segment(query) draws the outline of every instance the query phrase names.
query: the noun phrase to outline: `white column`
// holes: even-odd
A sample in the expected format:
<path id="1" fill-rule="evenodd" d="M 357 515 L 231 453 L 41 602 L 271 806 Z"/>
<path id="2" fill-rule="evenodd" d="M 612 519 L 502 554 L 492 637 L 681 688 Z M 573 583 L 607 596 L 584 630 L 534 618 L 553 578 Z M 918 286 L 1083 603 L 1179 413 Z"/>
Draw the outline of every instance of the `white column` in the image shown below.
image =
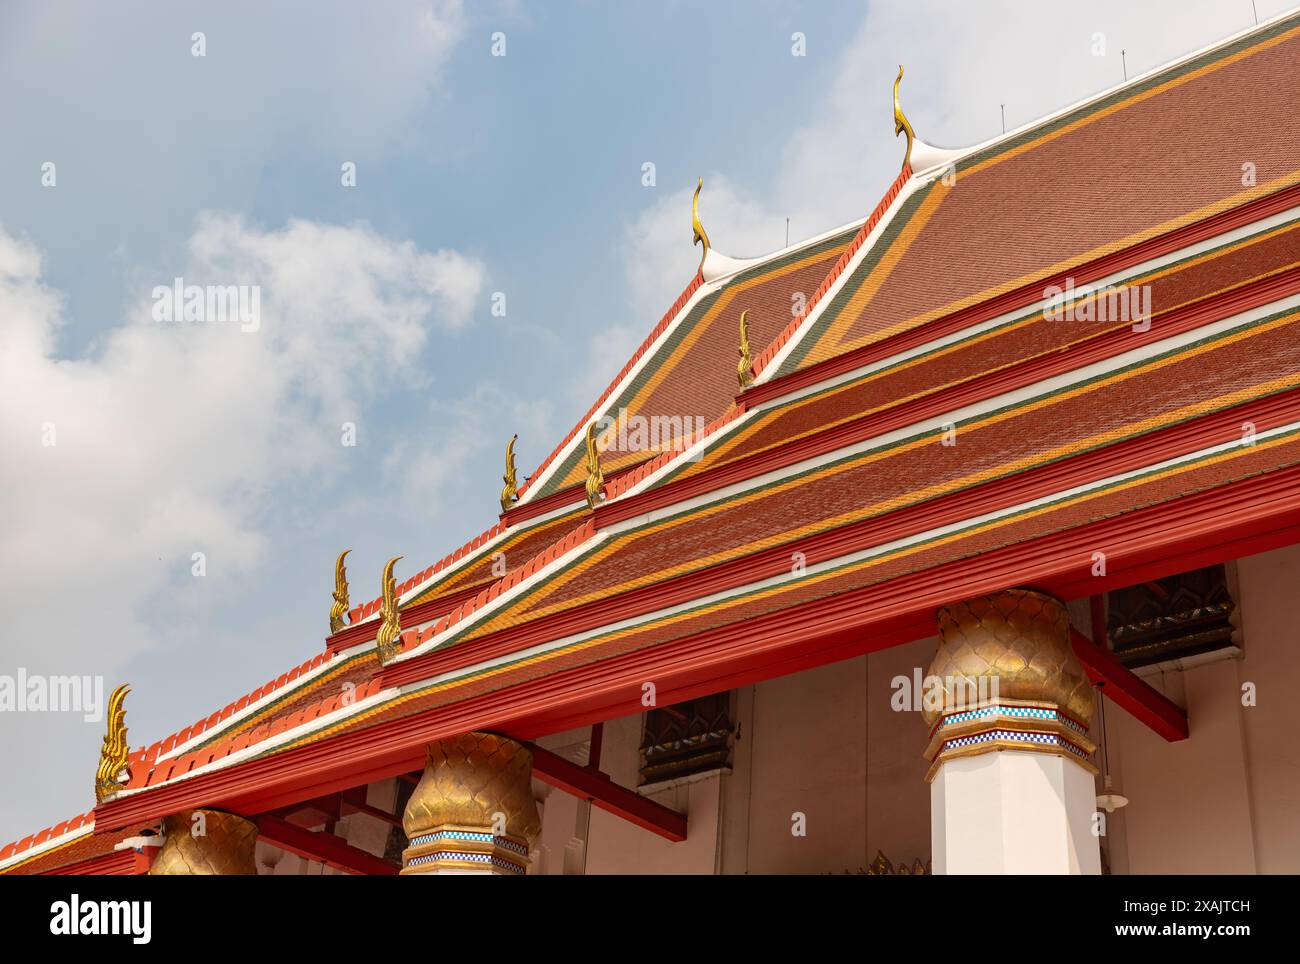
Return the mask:
<path id="1" fill-rule="evenodd" d="M 931 783 L 933 872 L 937 874 L 1100 874 L 1099 840 L 1092 832 L 1095 807 L 1094 775 L 1073 761 L 1058 755 L 1029 752 L 995 752 L 950 760 L 943 763 Z"/>
<path id="2" fill-rule="evenodd" d="M 930 767 L 933 871 L 937 874 L 1100 874 L 1100 846 L 1094 828 L 1096 771 L 1089 759 L 1096 747 L 1087 734 L 1095 695 L 1070 645 L 1068 612 L 1057 599 L 1029 590 L 1010 590 L 944 607 L 939 612 L 940 645 L 928 676 L 925 717 L 932 730 L 926 752 Z"/>

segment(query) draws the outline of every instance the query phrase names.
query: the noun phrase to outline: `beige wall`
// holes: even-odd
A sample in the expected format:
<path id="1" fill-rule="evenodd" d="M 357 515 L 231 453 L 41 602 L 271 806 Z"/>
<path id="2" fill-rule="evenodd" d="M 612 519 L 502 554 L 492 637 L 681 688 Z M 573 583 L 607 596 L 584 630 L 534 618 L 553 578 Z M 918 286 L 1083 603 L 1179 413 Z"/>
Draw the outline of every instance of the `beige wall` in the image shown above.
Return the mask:
<path id="1" fill-rule="evenodd" d="M 1243 656 L 1154 674 L 1147 681 L 1187 709 L 1191 735 L 1186 742 L 1167 744 L 1120 711 L 1110 713 L 1112 769 L 1131 804 L 1113 817 L 1111 847 L 1115 872 L 1146 873 L 1300 873 L 1300 698 L 1300 649 L 1297 645 L 1295 608 L 1300 581 L 1300 546 L 1238 560 L 1236 590 Z M 1257 687 L 1257 705 L 1242 706 L 1242 686 L 1250 681 Z"/>
<path id="2" fill-rule="evenodd" d="M 752 688 L 741 721 L 741 742 L 749 741 L 747 751 L 729 779 L 728 812 L 742 815 L 744 821 L 726 841 L 725 864 L 738 873 L 839 873 L 862 864 L 866 847 L 866 715 L 865 711 L 866 659 L 856 659 L 769 681 Z M 803 836 L 792 834 L 797 814 L 802 814 Z"/>
<path id="3" fill-rule="evenodd" d="M 1245 752 L 1252 806 L 1256 860 L 1260 873 L 1300 873 L 1300 639 L 1297 630 L 1297 603 L 1300 599 L 1300 546 L 1241 560 L 1237 568 L 1242 587 L 1242 611 L 1245 657 L 1238 669 L 1238 683 L 1254 682 L 1257 692 L 1257 706 L 1239 709 L 1244 721 Z"/>
<path id="4" fill-rule="evenodd" d="M 890 709 L 891 678 L 927 666 L 936 642 L 927 640 L 737 690 L 733 718 L 737 728 L 730 771 L 656 789 L 649 797 L 688 815 L 688 841 L 675 845 L 598 809 L 591 812 L 587 873 L 840 873 L 865 867 L 880 849 L 894 861 L 929 858 L 929 795 L 922 752 L 927 731 L 917 713 L 896 713 Z M 579 851 L 585 823 L 578 801 L 538 786 L 539 796 L 544 796 L 540 861 L 544 873 L 564 873 L 564 854 Z M 623 786 L 636 787 L 642 719 L 639 714 L 606 723 L 601 767 Z M 540 743 L 581 763 L 586 761 L 586 729 L 545 738 Z M 792 834 L 795 813 L 804 814 L 806 836 Z M 570 873 L 581 862 L 569 859 Z"/>

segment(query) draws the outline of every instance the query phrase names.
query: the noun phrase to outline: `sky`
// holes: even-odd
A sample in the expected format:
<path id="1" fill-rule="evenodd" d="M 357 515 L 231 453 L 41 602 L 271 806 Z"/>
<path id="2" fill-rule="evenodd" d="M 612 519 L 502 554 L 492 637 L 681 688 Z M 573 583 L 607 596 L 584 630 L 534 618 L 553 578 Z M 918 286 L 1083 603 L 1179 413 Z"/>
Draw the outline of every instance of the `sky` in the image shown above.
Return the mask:
<path id="1" fill-rule="evenodd" d="M 77 674 L 133 684 L 126 713 L 132 747 L 157 741 L 311 657 L 324 646 L 335 555 L 348 547 L 353 604 L 377 596 L 383 561 L 399 554 L 398 581 L 449 553 L 496 521 L 504 445 L 515 432 L 521 477 L 533 471 L 600 393 L 695 272 L 689 196 L 702 175 L 701 217 L 717 251 L 738 258 L 770 252 L 791 243 L 867 215 L 897 173 L 904 145 L 893 137 L 891 87 L 899 62 L 907 65 L 901 100 L 919 138 L 943 147 L 971 145 L 1012 129 L 1253 24 L 1251 0 L 898 2 L 611 3 L 553 0 L 218 3 L 0 1 L 0 612 L 0 677 Z M 0 711 L 0 845 L 89 809 L 104 724 L 83 712 Z M 185 283 L 258 286 L 258 325 L 155 320 L 155 288 Z M 1292 3 L 1255 0 L 1260 21 Z"/>

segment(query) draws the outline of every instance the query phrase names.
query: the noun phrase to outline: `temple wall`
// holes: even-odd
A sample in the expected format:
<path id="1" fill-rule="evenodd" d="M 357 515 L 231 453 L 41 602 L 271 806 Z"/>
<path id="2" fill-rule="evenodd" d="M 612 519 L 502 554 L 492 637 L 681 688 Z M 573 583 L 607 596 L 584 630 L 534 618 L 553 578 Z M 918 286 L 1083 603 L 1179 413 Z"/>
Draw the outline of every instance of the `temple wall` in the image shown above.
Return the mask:
<path id="1" fill-rule="evenodd" d="M 893 861 L 928 860 L 930 849 L 929 795 L 922 752 L 927 731 L 917 712 L 895 712 L 891 707 L 891 679 L 927 665 L 936 645 L 931 639 L 768 681 L 742 692 L 740 701 L 741 740 L 737 744 L 726 802 L 723 866 L 726 873 L 841 873 L 867 867 L 879 850 Z M 806 837 L 791 833 L 797 811 L 806 816 Z"/>
<path id="2" fill-rule="evenodd" d="M 1254 873 L 1256 869 L 1246 763 L 1243 754 L 1243 724 L 1237 682 L 1237 660 L 1222 660 L 1147 680 L 1189 709 L 1190 739 L 1170 744 L 1111 703 L 1106 707 L 1115 787 L 1130 799 L 1129 805 L 1111 815 L 1108 853 L 1114 873 Z M 1113 835 L 1116 825 L 1122 826 L 1123 841 Z"/>
<path id="3" fill-rule="evenodd" d="M 866 847 L 866 756 L 867 722 L 864 700 L 868 661 L 857 659 L 772 680 L 751 688 L 740 718 L 742 742 L 750 744 L 729 779 L 728 812 L 743 815 L 727 838 L 724 863 L 730 873 L 838 873 L 864 864 Z M 795 836 L 796 819 L 801 822 L 806 835 Z"/>
<path id="4" fill-rule="evenodd" d="M 597 808 L 588 808 L 574 797 L 534 782 L 534 789 L 542 799 L 542 834 L 535 872 L 552 874 L 583 873 L 583 840 L 587 841 L 585 872 L 591 874 L 647 873 L 654 874 L 712 874 L 717 872 L 718 862 L 722 775 L 714 774 L 657 789 L 646 796 L 688 816 L 688 840 L 675 844 Z M 623 787 L 637 787 L 642 716 L 637 714 L 605 722 L 601 762 L 602 770 Z M 538 743 L 580 764 L 586 761 L 587 728 L 540 739 Z"/>
<path id="5" fill-rule="evenodd" d="M 676 845 L 606 812 L 593 808 L 588 859 L 588 874 L 636 872 L 644 873 L 711 874 L 717 872 L 718 843 L 721 811 L 720 787 L 723 777 L 716 775 L 683 781 L 648 794 L 649 798 L 688 815 L 688 839 Z M 605 723 L 604 768 L 616 782 L 629 787 L 637 787 L 642 718 L 640 714 Z"/>
<path id="6" fill-rule="evenodd" d="M 1300 546 L 1295 546 L 1240 561 L 1238 571 L 1243 593 L 1242 612 L 1246 655 L 1240 667 L 1239 682 L 1253 682 L 1257 689 L 1257 706 L 1239 709 L 1243 719 L 1254 824 L 1257 868 L 1263 873 L 1300 873 L 1300 730 L 1300 643 L 1297 638 L 1297 603 L 1300 586 Z"/>
<path id="7" fill-rule="evenodd" d="M 1300 730 L 1300 650 L 1296 646 L 1295 598 L 1300 582 L 1300 548 L 1295 546 L 1237 561 L 1237 591 L 1243 656 L 1146 676 L 1149 682 L 1188 710 L 1191 734 L 1187 741 L 1169 745 L 1121 711 L 1110 712 L 1112 771 L 1131 804 L 1112 816 L 1110 848 L 1115 873 L 1300 873 L 1300 754 L 1295 737 Z M 1242 686 L 1249 681 L 1257 686 L 1257 706 L 1242 706 Z"/>
<path id="8" fill-rule="evenodd" d="M 772 680 L 736 691 L 734 723 L 738 726 L 730 773 L 714 773 L 654 788 L 647 796 L 688 815 L 688 841 L 675 845 L 601 810 L 591 810 L 586 873 L 841 873 L 867 866 L 879 849 L 894 861 L 929 858 L 929 795 L 922 752 L 927 731 L 918 713 L 891 710 L 891 679 L 927 665 L 936 643 L 926 639 L 906 646 Z M 536 785 L 544 813 L 538 872 L 581 872 L 581 844 L 587 824 L 582 804 L 570 796 Z M 623 786 L 637 786 L 642 717 L 638 714 L 605 723 L 602 769 Z M 580 763 L 585 761 L 586 728 L 541 739 L 541 744 Z M 796 813 L 803 813 L 806 836 L 792 834 Z"/>
<path id="9" fill-rule="evenodd" d="M 896 712 L 891 707 L 891 681 L 897 676 L 910 676 L 918 667 L 924 675 L 937 648 L 937 638 L 929 638 L 873 654 L 869 657 L 870 673 L 868 708 L 870 740 L 868 751 L 868 851 L 873 859 L 878 850 L 895 863 L 920 857 L 923 863 L 931 857 L 930 787 L 925 781 L 928 765 L 923 756 L 928 730 L 918 711 Z"/>

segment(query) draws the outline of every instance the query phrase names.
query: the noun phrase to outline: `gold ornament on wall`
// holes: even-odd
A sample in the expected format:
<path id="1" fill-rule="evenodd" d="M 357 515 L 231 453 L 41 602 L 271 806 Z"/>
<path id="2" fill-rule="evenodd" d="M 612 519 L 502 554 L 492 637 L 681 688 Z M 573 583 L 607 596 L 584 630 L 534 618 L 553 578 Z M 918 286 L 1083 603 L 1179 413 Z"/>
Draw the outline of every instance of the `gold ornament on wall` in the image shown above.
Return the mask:
<path id="1" fill-rule="evenodd" d="M 742 391 L 751 385 L 753 381 L 752 367 L 753 363 L 752 353 L 749 338 L 749 331 L 747 318 L 748 310 L 743 310 L 740 317 L 740 337 L 739 354 L 740 358 L 737 368 L 739 386 Z"/>
<path id="2" fill-rule="evenodd" d="M 344 618 L 349 608 L 349 593 L 345 563 L 345 558 L 352 550 L 348 549 L 343 551 L 337 558 L 335 570 L 335 588 L 333 594 L 333 603 L 330 610 L 330 634 L 338 633 L 344 626 Z"/>
<path id="3" fill-rule="evenodd" d="M 923 864 L 919 858 L 915 858 L 910 868 L 905 861 L 901 862 L 895 867 L 882 852 L 878 850 L 877 854 L 871 864 L 865 871 L 860 870 L 857 875 L 911 875 L 915 876 L 932 875 L 931 864 L 929 860 Z"/>
<path id="4" fill-rule="evenodd" d="M 503 477 L 504 486 L 501 492 L 500 501 L 502 513 L 508 512 L 517 498 L 517 473 L 514 450 L 514 446 L 519 435 L 515 434 L 508 444 L 506 452 L 506 468 Z"/>
<path id="5" fill-rule="evenodd" d="M 692 204 L 693 245 L 699 243 L 703 245 L 700 267 L 702 269 L 709 250 L 711 246 L 709 238 L 703 226 L 699 216 L 699 198 L 702 188 L 702 178 L 698 178 Z"/>
<path id="6" fill-rule="evenodd" d="M 393 571 L 396 562 L 404 557 L 399 556 L 391 558 L 385 565 L 381 579 L 382 602 L 381 607 L 381 624 L 377 637 L 377 651 L 381 664 L 387 664 L 400 650 L 401 623 Z"/>
<path id="7" fill-rule="evenodd" d="M 107 797 L 123 789 L 122 775 L 127 766 L 129 753 L 125 720 L 124 700 L 130 689 L 129 685 L 123 684 L 115 689 L 109 699 L 107 710 L 107 731 L 102 744 L 100 761 L 97 769 L 95 787 L 96 803 L 102 803 Z"/>
<path id="8" fill-rule="evenodd" d="M 914 131 L 902 110 L 899 99 L 899 86 L 904 72 L 901 64 L 893 88 L 893 109 L 895 125 L 895 137 L 902 133 L 906 133 L 906 150 L 903 164 L 904 168 L 909 164 L 914 138 Z"/>

